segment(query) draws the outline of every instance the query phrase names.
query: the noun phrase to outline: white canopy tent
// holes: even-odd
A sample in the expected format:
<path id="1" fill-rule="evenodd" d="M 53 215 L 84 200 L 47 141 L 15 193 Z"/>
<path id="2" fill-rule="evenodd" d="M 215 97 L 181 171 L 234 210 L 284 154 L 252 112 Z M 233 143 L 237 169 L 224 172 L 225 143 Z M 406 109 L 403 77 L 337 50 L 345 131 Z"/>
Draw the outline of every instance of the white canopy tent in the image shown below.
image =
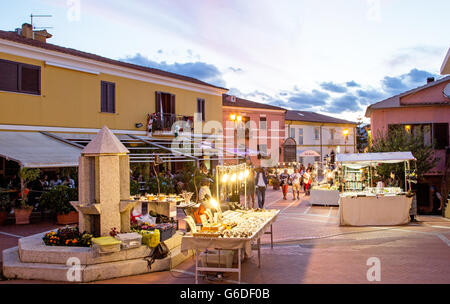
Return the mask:
<path id="1" fill-rule="evenodd" d="M 31 168 L 73 167 L 78 166 L 78 159 L 80 155 L 81 149 L 73 145 L 58 140 L 38 132 L 22 132 L 2 131 L 0 134 L 0 156 L 18 162 L 22 167 Z"/>
<path id="2" fill-rule="evenodd" d="M 363 165 L 368 166 L 372 163 L 398 163 L 411 160 L 415 160 L 415 159 L 411 152 L 393 152 L 371 153 L 364 153 L 342 154 L 337 154 L 336 160 L 344 165 L 351 164 L 359 164 Z"/>
<path id="3" fill-rule="evenodd" d="M 368 153 L 337 154 L 336 159 L 342 166 L 347 167 L 353 169 L 358 169 L 366 167 L 369 167 L 373 164 L 383 163 L 386 164 L 391 164 L 404 162 L 405 170 L 405 187 L 408 185 L 406 176 L 407 172 L 410 168 L 409 161 L 416 160 L 410 151 L 404 152 L 390 152 Z M 369 174 L 369 178 L 371 181 L 371 174 Z M 371 173 L 371 170 L 368 171 Z"/>

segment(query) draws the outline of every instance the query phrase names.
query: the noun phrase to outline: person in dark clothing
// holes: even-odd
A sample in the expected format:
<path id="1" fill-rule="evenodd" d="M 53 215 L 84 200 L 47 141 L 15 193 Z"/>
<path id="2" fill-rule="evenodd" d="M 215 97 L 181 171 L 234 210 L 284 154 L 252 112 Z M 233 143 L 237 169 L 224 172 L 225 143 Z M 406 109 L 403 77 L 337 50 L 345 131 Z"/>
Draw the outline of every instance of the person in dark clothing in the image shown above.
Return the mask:
<path id="1" fill-rule="evenodd" d="M 259 167 L 261 168 L 258 168 L 255 180 L 256 184 L 256 193 L 257 195 L 259 208 L 263 208 L 264 207 L 265 199 L 265 193 L 268 182 L 267 176 L 263 168 Z"/>

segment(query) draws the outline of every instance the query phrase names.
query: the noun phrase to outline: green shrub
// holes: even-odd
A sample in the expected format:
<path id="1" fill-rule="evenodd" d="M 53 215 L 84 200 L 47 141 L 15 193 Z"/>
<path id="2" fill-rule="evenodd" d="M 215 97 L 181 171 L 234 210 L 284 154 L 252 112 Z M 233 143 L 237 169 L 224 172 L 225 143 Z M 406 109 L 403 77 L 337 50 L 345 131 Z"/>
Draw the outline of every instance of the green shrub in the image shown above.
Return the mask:
<path id="1" fill-rule="evenodd" d="M 54 214 L 66 214 L 70 212 L 75 210 L 69 201 L 76 201 L 78 198 L 78 193 L 77 189 L 74 189 L 64 185 L 60 185 L 55 187 L 51 190 L 42 194 L 40 198 L 41 207 L 52 212 Z"/>

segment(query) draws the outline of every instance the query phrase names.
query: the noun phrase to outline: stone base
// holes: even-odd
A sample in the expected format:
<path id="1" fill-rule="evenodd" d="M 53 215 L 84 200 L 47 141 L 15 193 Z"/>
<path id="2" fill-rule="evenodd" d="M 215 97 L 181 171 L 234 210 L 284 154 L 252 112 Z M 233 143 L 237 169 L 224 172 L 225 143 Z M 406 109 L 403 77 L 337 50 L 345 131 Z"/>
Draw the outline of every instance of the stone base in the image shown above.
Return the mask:
<path id="1" fill-rule="evenodd" d="M 18 279 L 41 280 L 71 282 L 74 273 L 72 265 L 66 265 L 69 258 L 74 257 L 80 261 L 79 270 L 79 282 L 89 282 L 127 276 L 169 270 L 175 267 L 192 256 L 192 252 L 185 254 L 181 253 L 181 241 L 182 235 L 177 233 L 171 238 L 165 241 L 170 251 L 170 255 L 166 259 L 157 260 L 149 267 L 146 257 L 150 255 L 151 249 L 146 246 L 108 254 L 98 254 L 93 248 L 46 246 L 42 240 L 42 236 L 46 233 L 42 233 L 28 237 L 21 238 L 17 247 L 7 249 L 3 251 L 3 276 L 9 279 Z"/>

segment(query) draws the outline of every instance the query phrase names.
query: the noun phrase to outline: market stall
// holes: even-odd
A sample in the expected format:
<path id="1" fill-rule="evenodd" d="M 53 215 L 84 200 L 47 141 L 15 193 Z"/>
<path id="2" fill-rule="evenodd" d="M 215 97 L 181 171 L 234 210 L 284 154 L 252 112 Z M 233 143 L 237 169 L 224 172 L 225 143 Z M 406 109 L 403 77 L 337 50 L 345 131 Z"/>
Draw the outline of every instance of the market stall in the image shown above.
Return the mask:
<path id="1" fill-rule="evenodd" d="M 271 238 L 271 245 L 273 248 L 273 233 L 272 226 L 279 214 L 279 210 L 249 209 L 244 210 L 226 211 L 220 216 L 214 216 L 210 221 L 204 220 L 202 227 L 198 229 L 192 219 L 188 217 L 186 221 L 190 227 L 191 232 L 182 238 L 181 249 L 184 253 L 188 250 L 195 250 L 196 261 L 195 264 L 195 283 L 198 284 L 198 272 L 203 271 L 228 272 L 234 272 L 238 273 L 238 281 L 241 282 L 241 257 L 244 252 L 249 256 L 252 249 L 258 251 L 258 265 L 261 266 L 260 245 L 260 238 L 265 234 L 270 234 Z M 214 249 L 214 256 L 209 258 L 214 260 L 217 267 L 203 263 L 199 266 L 199 258 L 203 253 L 199 253 L 199 250 Z M 237 268 L 231 267 L 232 262 L 228 263 L 226 262 L 231 253 L 231 262 L 234 253 L 229 251 L 237 251 Z M 220 260 L 220 255 L 222 251 L 222 263 Z M 255 246 L 251 246 L 253 242 Z"/>
<path id="2" fill-rule="evenodd" d="M 340 165 L 344 167 L 344 192 L 340 194 L 339 204 L 340 206 L 339 211 L 340 225 L 361 226 L 369 225 L 373 226 L 378 225 L 402 225 L 409 222 L 409 211 L 411 207 L 412 200 L 412 196 L 409 195 L 410 185 L 407 180 L 410 167 L 410 161 L 415 159 L 411 152 L 387 152 L 385 153 L 343 154 L 337 154 L 337 160 Z M 403 162 L 405 167 L 405 190 L 395 187 L 388 188 L 380 187 L 369 187 L 372 183 L 372 168 L 377 165 L 387 163 L 391 164 Z M 366 181 L 363 172 L 364 168 L 368 168 Z"/>
<path id="3" fill-rule="evenodd" d="M 324 187 L 318 186 L 313 188 L 310 191 L 310 197 L 309 201 L 311 205 L 336 206 L 339 206 L 339 198 L 340 200 L 339 190 L 331 187 Z"/>

